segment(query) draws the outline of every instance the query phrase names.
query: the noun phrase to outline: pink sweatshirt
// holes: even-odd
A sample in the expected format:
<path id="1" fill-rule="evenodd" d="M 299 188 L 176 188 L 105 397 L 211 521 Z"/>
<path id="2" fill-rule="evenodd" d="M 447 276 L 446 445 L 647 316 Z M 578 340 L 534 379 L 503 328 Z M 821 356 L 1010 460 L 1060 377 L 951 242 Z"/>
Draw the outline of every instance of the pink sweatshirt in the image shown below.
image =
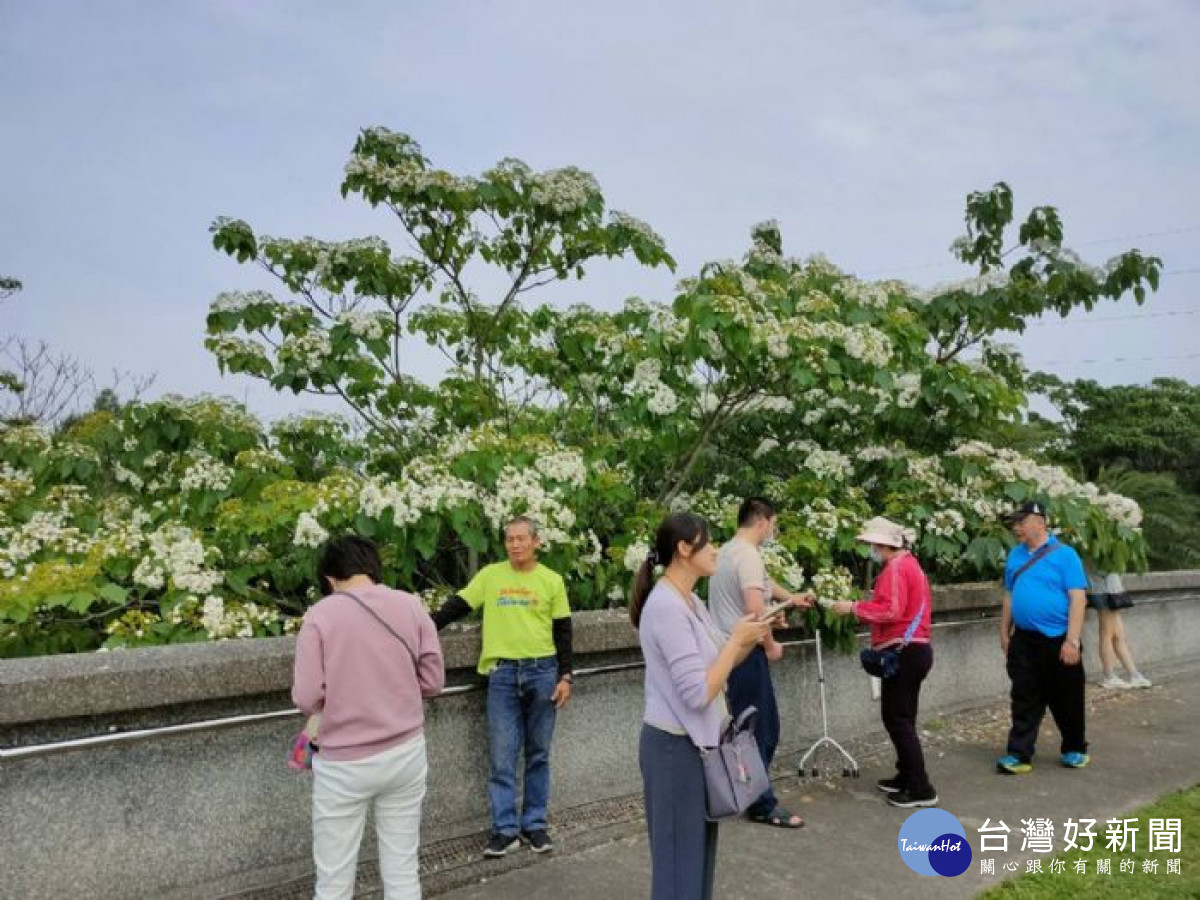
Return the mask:
<path id="1" fill-rule="evenodd" d="M 322 757 L 332 761 L 357 760 L 383 752 L 422 733 L 424 717 L 422 699 L 437 696 L 444 687 L 444 662 L 435 626 L 419 598 L 378 584 L 352 591 L 406 641 L 417 659 L 379 622 L 350 597 L 332 593 L 307 610 L 297 641 L 292 699 L 304 714 L 322 713 L 317 743 Z"/>

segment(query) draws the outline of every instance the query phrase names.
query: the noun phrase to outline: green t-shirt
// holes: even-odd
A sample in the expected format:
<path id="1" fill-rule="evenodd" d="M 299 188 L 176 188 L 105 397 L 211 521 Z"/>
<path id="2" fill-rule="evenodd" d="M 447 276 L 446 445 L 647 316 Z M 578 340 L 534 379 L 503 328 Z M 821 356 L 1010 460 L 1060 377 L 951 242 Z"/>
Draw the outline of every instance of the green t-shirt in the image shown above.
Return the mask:
<path id="1" fill-rule="evenodd" d="M 541 564 L 526 572 L 517 571 L 507 560 L 482 568 L 459 594 L 474 609 L 483 608 L 482 648 L 478 668 L 481 674 L 489 674 L 499 659 L 526 659 L 555 656 L 551 620 L 569 617 L 571 613 L 563 578 L 557 573 Z"/>

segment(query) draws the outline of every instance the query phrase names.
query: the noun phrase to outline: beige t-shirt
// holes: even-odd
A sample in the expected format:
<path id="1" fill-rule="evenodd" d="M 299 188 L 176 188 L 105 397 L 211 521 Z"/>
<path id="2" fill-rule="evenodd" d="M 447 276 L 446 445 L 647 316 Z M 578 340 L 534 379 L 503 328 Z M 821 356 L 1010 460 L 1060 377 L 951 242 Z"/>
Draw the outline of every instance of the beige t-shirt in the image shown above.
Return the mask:
<path id="1" fill-rule="evenodd" d="M 746 615 L 743 589 L 751 587 L 762 588 L 764 604 L 770 602 L 771 584 L 757 546 L 736 536 L 719 548 L 716 569 L 709 582 L 709 611 L 714 622 L 723 635 L 727 638 L 738 621 Z"/>

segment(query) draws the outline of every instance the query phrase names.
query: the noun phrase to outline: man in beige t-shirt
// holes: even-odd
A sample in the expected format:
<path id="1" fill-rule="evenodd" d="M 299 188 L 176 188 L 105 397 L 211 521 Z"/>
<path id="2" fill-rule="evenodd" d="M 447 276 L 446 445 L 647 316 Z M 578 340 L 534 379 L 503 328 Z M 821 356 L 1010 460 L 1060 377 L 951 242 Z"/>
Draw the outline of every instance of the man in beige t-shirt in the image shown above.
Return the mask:
<path id="1" fill-rule="evenodd" d="M 737 535 L 719 549 L 716 570 L 709 580 L 709 609 L 716 626 L 728 637 L 734 625 L 747 614 L 760 614 L 771 601 L 790 601 L 800 608 L 812 606 L 812 597 L 790 593 L 769 579 L 759 549 L 762 543 L 774 535 L 778 512 L 771 502 L 762 498 L 748 498 L 739 508 Z M 769 768 L 779 741 L 780 721 L 769 664 L 782 658 L 783 648 L 769 632 L 763 644 L 756 648 L 730 675 L 728 685 L 730 711 L 734 718 L 751 705 L 757 708 L 756 737 L 765 765 Z M 746 812 L 750 820 L 780 827 L 799 828 L 805 820 L 780 807 L 772 789 L 767 790 Z"/>

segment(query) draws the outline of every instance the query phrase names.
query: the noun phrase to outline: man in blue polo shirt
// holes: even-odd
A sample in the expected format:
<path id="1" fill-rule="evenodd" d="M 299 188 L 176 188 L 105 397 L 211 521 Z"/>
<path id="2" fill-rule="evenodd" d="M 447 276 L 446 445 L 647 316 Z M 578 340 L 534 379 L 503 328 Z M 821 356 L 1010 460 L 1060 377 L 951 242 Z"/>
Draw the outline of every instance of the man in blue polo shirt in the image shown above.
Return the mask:
<path id="1" fill-rule="evenodd" d="M 1019 543 L 1009 553 L 1005 573 L 1006 592 L 1000 622 L 1000 641 L 1011 683 L 1012 724 L 1005 754 L 997 760 L 998 772 L 1022 775 L 1030 770 L 1040 723 L 1048 706 L 1062 737 L 1060 763 L 1068 768 L 1081 768 L 1090 762 L 1085 735 L 1084 675 L 1081 640 L 1086 608 L 1087 579 L 1078 553 L 1048 533 L 1046 508 L 1039 502 L 1027 502 L 1005 517 Z"/>

